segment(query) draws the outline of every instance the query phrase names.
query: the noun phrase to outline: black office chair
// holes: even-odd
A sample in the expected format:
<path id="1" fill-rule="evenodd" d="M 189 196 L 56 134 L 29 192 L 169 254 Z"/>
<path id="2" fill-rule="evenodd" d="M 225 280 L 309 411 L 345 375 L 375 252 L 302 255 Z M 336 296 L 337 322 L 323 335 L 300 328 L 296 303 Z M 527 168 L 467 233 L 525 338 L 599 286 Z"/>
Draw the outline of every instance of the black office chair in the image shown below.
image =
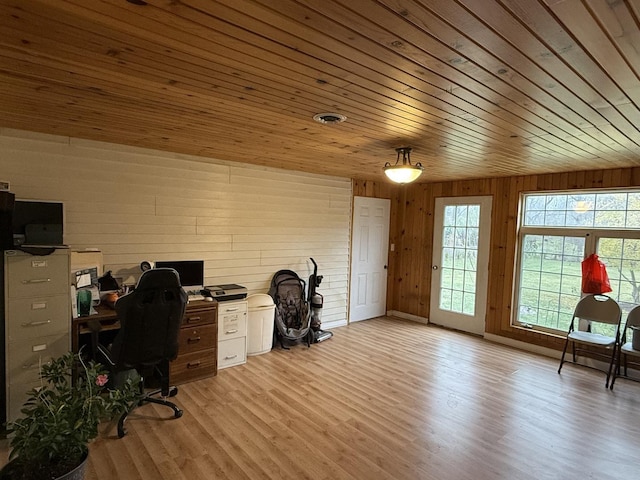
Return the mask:
<path id="1" fill-rule="evenodd" d="M 99 343 L 97 329 L 93 329 L 93 337 L 94 357 L 111 371 L 114 377 L 119 378 L 128 371 L 134 370 L 138 372 L 141 399 L 136 406 L 149 402 L 164 405 L 173 409 L 175 418 L 181 417 L 183 413 L 175 404 L 165 399 L 177 394 L 177 388 L 169 386 L 169 362 L 177 357 L 178 349 L 178 336 L 188 297 L 182 288 L 176 271 L 169 268 L 156 268 L 143 273 L 134 291 L 118 299 L 115 305 L 121 327 L 111 346 L 107 348 Z M 160 389 L 145 393 L 144 388 L 144 376 L 152 372 L 160 375 Z M 118 424 L 118 435 L 121 439 L 126 433 L 124 423 L 134 407 L 120 417 Z M 155 398 L 159 394 L 164 398 Z"/>

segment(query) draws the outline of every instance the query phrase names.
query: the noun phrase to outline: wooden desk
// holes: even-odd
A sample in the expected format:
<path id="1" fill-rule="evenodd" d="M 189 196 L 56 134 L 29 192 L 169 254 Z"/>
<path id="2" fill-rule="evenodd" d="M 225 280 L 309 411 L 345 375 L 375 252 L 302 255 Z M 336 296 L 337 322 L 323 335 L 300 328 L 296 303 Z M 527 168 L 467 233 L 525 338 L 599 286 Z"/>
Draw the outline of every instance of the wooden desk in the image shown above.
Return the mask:
<path id="1" fill-rule="evenodd" d="M 177 384 L 217 375 L 217 302 L 196 301 L 188 304 L 183 318 L 180 332 L 178 357 L 170 365 L 170 380 L 172 384 Z M 112 308 L 102 305 L 95 307 L 98 314 L 89 316 L 72 319 L 72 348 L 75 353 L 80 349 L 82 335 L 89 335 L 90 331 L 87 325 L 89 320 L 97 320 L 102 326 L 101 332 L 115 331 L 121 327 L 116 312 Z"/>
<path id="2" fill-rule="evenodd" d="M 84 317 L 74 318 L 72 321 L 71 335 L 72 351 L 77 353 L 80 347 L 80 336 L 85 334 L 87 335 L 91 333 L 87 325 L 89 320 L 97 320 L 101 325 L 103 331 L 117 330 L 121 327 L 116 313 L 113 309 L 103 305 L 100 305 L 95 308 L 98 314 Z"/>

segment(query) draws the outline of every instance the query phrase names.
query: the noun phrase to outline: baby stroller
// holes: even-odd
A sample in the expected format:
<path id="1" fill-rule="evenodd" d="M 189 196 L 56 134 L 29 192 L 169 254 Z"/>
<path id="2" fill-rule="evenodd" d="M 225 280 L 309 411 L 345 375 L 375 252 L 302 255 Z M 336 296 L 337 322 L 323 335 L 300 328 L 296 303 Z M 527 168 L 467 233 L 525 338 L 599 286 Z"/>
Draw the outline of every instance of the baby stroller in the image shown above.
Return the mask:
<path id="1" fill-rule="evenodd" d="M 280 270 L 274 274 L 268 294 L 273 298 L 275 306 L 274 331 L 274 345 L 278 340 L 282 348 L 289 349 L 285 345 L 285 341 L 292 341 L 305 340 L 309 347 L 313 340 L 313 332 L 311 328 L 311 313 L 308 301 L 305 294 L 306 284 L 296 273 L 290 270 Z"/>

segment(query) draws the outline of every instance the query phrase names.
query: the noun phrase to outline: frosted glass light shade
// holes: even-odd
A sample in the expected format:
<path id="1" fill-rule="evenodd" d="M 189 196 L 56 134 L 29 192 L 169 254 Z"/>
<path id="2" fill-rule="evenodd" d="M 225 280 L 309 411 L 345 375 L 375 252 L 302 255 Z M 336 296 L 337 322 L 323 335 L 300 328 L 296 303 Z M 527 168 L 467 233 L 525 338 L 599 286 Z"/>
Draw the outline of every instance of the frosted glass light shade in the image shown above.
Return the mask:
<path id="1" fill-rule="evenodd" d="M 423 171 L 423 166 L 414 165 L 397 165 L 391 166 L 384 166 L 384 172 L 389 179 L 395 183 L 404 184 L 412 182 L 419 178 Z"/>
<path id="2" fill-rule="evenodd" d="M 406 184 L 415 181 L 421 174 L 423 170 L 423 166 L 419 163 L 412 165 L 410 159 L 411 147 L 401 147 L 395 149 L 397 153 L 396 163 L 392 166 L 388 161 L 383 168 L 383 169 L 388 178 L 392 181 L 399 184 Z M 402 163 L 399 162 L 402 158 Z"/>

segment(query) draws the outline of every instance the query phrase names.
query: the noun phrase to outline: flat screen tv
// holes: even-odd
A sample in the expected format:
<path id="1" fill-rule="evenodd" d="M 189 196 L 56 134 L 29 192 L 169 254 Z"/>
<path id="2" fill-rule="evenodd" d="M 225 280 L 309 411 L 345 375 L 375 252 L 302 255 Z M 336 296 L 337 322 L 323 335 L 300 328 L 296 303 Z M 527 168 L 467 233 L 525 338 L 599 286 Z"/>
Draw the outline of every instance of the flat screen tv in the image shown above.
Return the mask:
<path id="1" fill-rule="evenodd" d="M 64 207 L 62 202 L 29 200 L 16 200 L 14 206 L 12 217 L 13 243 L 16 247 L 24 245 L 63 246 Z"/>
<path id="2" fill-rule="evenodd" d="M 155 261 L 155 268 L 172 268 L 176 270 L 179 276 L 182 287 L 188 292 L 196 292 L 198 295 L 204 286 L 204 260 L 182 260 L 178 261 Z"/>

